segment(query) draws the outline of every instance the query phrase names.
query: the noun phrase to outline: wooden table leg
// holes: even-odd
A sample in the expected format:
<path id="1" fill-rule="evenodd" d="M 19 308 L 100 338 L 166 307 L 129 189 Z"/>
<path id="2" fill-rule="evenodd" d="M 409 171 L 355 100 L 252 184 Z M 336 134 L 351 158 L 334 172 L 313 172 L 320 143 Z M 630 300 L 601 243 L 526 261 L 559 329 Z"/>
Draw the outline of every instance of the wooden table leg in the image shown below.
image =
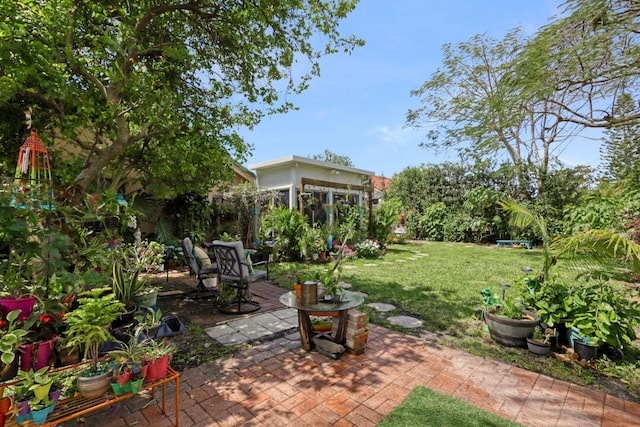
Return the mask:
<path id="1" fill-rule="evenodd" d="M 348 317 L 347 310 L 341 310 L 338 315 L 338 324 L 334 340 L 335 343 L 339 344 L 343 344 L 345 340 L 346 325 Z"/>
<path id="2" fill-rule="evenodd" d="M 298 310 L 298 320 L 302 346 L 306 351 L 311 351 L 311 326 L 310 319 L 308 313 L 302 310 Z"/>

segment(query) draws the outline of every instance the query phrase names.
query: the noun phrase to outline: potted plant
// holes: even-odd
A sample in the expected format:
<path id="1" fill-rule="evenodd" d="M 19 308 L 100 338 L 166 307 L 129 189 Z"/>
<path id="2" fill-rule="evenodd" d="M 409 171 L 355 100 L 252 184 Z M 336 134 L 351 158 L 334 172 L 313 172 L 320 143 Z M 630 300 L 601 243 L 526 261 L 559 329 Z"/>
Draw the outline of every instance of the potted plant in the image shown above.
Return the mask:
<path id="1" fill-rule="evenodd" d="M 29 402 L 29 406 L 31 414 L 31 417 L 35 425 L 44 424 L 46 421 L 46 419 L 49 414 L 53 410 L 55 406 L 55 402 L 51 400 L 47 395 L 43 397 L 34 399 Z"/>
<path id="2" fill-rule="evenodd" d="M 598 339 L 594 337 L 583 336 L 578 339 L 574 340 L 574 351 L 578 356 L 579 360 L 589 361 L 595 359 L 598 353 L 598 348 L 600 347 L 600 343 Z"/>
<path id="3" fill-rule="evenodd" d="M 327 241 L 321 228 L 316 226 L 308 226 L 304 229 L 300 243 L 301 254 L 306 258 L 317 259 L 320 253 L 326 251 L 327 247 Z"/>
<path id="4" fill-rule="evenodd" d="M 157 332 L 160 325 L 163 314 L 160 309 L 155 309 L 151 307 L 146 307 L 142 309 L 142 313 L 136 316 L 136 320 L 138 325 L 142 328 L 141 332 L 145 334 L 149 338 L 154 338 Z"/>
<path id="5" fill-rule="evenodd" d="M 578 328 L 581 337 L 590 337 L 594 340 L 598 340 L 601 344 L 605 343 L 616 348 L 623 349 L 630 345 L 636 337 L 635 327 L 640 323 L 640 304 L 627 296 L 615 285 L 600 277 L 584 276 L 585 281 L 576 286 L 569 301 L 571 305 L 571 315 L 567 322 L 567 326 Z"/>
<path id="6" fill-rule="evenodd" d="M 4 327 L 0 331 L 0 378 L 3 382 L 14 377 L 17 371 L 17 365 L 16 352 L 25 339 L 29 331 L 21 328 L 16 323 L 21 311 L 15 309 L 7 314 Z"/>
<path id="7" fill-rule="evenodd" d="M 144 382 L 150 382 L 162 378 L 166 376 L 170 357 L 176 350 L 175 346 L 165 339 L 157 340 L 148 338 L 142 341 L 144 345 L 143 356 L 143 360 L 149 362 Z"/>
<path id="8" fill-rule="evenodd" d="M 551 348 L 551 341 L 550 343 L 551 334 L 543 333 L 542 329 L 539 325 L 534 331 L 533 337 L 527 337 L 527 346 L 529 351 L 535 354 L 540 355 L 544 355 L 548 354 Z"/>
<path id="9" fill-rule="evenodd" d="M 523 308 L 522 303 L 509 295 L 505 296 L 504 301 L 499 304 L 497 298 L 493 297 L 491 290 L 488 288 L 480 292 L 483 296 L 484 310 L 484 316 L 492 339 L 502 345 L 526 348 L 527 344 L 526 338 L 532 336 L 536 328 L 539 324 L 539 317 L 534 313 Z"/>
<path id="10" fill-rule="evenodd" d="M 108 288 L 100 288 L 85 292 L 79 300 L 79 307 L 67 314 L 65 320 L 69 326 L 65 334 L 68 339 L 67 346 L 84 348 L 84 359 L 90 360 L 90 366 L 78 376 L 78 391 L 87 398 L 97 397 L 110 388 L 109 379 L 110 371 L 106 364 L 99 364 L 100 346 L 111 338 L 109 326 L 119 314 L 123 305 Z"/>
<path id="11" fill-rule="evenodd" d="M 155 307 L 158 293 L 158 288 L 150 285 L 150 278 L 149 273 L 159 271 L 161 266 L 164 267 L 165 247 L 159 243 L 151 241 L 142 241 L 131 244 L 123 245 L 119 251 L 122 264 L 122 269 L 124 274 L 134 288 L 131 291 L 130 297 L 131 303 L 135 303 L 137 307 Z M 143 275 L 142 271 L 147 273 Z"/>

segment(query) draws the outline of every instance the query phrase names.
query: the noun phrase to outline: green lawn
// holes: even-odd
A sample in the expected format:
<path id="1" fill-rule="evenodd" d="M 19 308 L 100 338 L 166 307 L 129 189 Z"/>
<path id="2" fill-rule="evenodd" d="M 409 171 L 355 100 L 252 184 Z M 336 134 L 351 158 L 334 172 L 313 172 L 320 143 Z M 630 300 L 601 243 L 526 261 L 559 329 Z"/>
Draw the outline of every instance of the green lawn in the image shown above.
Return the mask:
<path id="1" fill-rule="evenodd" d="M 597 386 L 604 377 L 599 377 L 593 370 L 586 370 L 576 364 L 564 364 L 554 359 L 531 356 L 525 349 L 508 348 L 497 345 L 482 332 L 479 318 L 473 314 L 482 307 L 480 291 L 490 286 L 496 295 L 501 295 L 500 283 L 513 283 L 524 275 L 522 267 L 531 267 L 535 273 L 541 267 L 542 253 L 540 249 L 527 250 L 523 248 L 498 248 L 494 245 L 478 245 L 455 243 L 430 242 L 390 246 L 388 253 L 383 258 L 376 260 L 357 259 L 344 261 L 340 280 L 352 284 L 352 289 L 369 294 L 365 301 L 390 303 L 396 306 L 396 310 L 387 315 L 404 313 L 419 316 L 424 322 L 424 329 L 442 334 L 444 344 L 460 348 L 478 355 L 500 359 L 522 367 L 581 384 Z M 637 348 L 626 355 L 626 360 L 616 364 L 602 363 L 599 369 L 622 377 L 627 386 L 640 396 L 640 352 Z M 288 288 L 292 286 L 291 272 L 298 268 L 326 269 L 328 265 L 297 266 L 290 263 L 278 263 L 271 266 L 272 278 L 282 286 Z M 385 317 L 363 305 L 372 322 L 394 328 L 385 321 Z M 569 279 L 577 272 L 559 262 L 557 270 L 560 275 Z"/>
<path id="2" fill-rule="evenodd" d="M 417 426 L 426 427 L 430 426 L 445 427 L 472 426 L 485 427 L 489 426 L 496 427 L 517 427 L 523 425 L 515 423 L 483 410 L 461 400 L 434 391 L 424 387 L 415 387 L 405 400 L 383 419 L 377 426 L 382 427 L 404 427 Z"/>

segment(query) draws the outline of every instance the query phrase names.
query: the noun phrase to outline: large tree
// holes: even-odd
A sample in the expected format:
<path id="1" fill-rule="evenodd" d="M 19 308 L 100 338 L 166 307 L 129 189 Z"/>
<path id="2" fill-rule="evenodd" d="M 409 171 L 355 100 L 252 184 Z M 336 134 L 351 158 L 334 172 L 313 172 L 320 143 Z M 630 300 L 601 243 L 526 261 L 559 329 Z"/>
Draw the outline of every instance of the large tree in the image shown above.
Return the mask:
<path id="1" fill-rule="evenodd" d="M 601 157 L 604 165 L 603 176 L 607 179 L 621 181 L 627 180 L 631 183 L 636 183 L 640 182 L 640 120 L 615 124 L 605 131 L 605 137 L 604 144 L 601 148 Z M 628 116 L 636 112 L 640 111 L 640 107 L 636 103 L 629 94 L 624 94 L 618 98 L 615 113 L 616 117 Z"/>
<path id="2" fill-rule="evenodd" d="M 413 96 L 421 97 L 422 107 L 408 112 L 407 119 L 409 126 L 428 128 L 428 139 L 422 146 L 439 149 L 456 147 L 477 158 L 495 157 L 500 160 L 509 160 L 514 165 L 521 195 L 527 198 L 541 198 L 551 162 L 554 157 L 554 148 L 559 147 L 574 131 L 573 127 L 558 119 L 556 102 L 564 102 L 573 95 L 565 92 L 555 92 L 549 95 L 549 99 L 526 98 L 520 81 L 515 76 L 528 47 L 528 40 L 522 36 L 520 30 L 513 30 L 502 40 L 494 40 L 485 35 L 478 35 L 457 46 L 445 45 L 443 64 L 419 89 L 412 91 Z"/>
<path id="3" fill-rule="evenodd" d="M 518 70 L 517 76 L 527 98 L 548 99 L 557 107 L 559 120 L 575 123 L 583 127 L 598 128 L 609 128 L 614 125 L 630 122 L 637 122 L 640 118 L 640 112 L 616 108 L 616 100 L 624 93 L 630 94 L 633 100 L 640 101 L 640 71 L 637 65 L 640 61 L 640 3 L 636 0 L 567 0 L 562 15 L 540 30 L 529 45 Z M 550 98 L 556 91 L 574 94 L 569 100 L 555 100 Z"/>
<path id="4" fill-rule="evenodd" d="M 77 168 L 71 179 L 78 193 L 97 187 L 103 178 L 112 189 L 137 176 L 179 192 L 189 189 L 205 191 L 231 172 L 231 159 L 243 161 L 251 147 L 235 132 L 241 126 L 253 127 L 265 114 L 285 112 L 292 106 L 282 94 L 305 90 L 310 78 L 319 74 L 320 56 L 341 51 L 349 52 L 363 42 L 352 36 L 343 38 L 337 30 L 339 21 L 355 8 L 357 0 L 160 0 L 116 2 L 109 0 L 86 1 L 72 0 L 0 1 L 0 109 L 18 111 L 25 107 L 32 107 L 35 126 L 46 140 L 59 139 L 64 141 Z M 4 130 L 3 139 L 17 133 Z"/>

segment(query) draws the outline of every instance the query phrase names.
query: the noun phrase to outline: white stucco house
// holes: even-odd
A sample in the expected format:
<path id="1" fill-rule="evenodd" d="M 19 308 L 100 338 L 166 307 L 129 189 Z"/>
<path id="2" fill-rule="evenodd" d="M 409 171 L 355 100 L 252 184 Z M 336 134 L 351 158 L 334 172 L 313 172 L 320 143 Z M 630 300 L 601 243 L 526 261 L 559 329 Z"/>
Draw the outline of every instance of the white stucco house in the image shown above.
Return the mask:
<path id="1" fill-rule="evenodd" d="M 375 172 L 325 162 L 295 155 L 290 155 L 283 157 L 248 165 L 246 168 L 255 172 L 255 181 L 258 188 L 265 188 L 279 191 L 281 195 L 281 202 L 291 208 L 295 207 L 308 215 L 312 223 L 331 223 L 333 215 L 333 206 L 339 203 L 344 204 L 354 204 L 362 208 L 363 213 L 365 207 L 371 207 L 373 188 L 370 181 Z"/>

